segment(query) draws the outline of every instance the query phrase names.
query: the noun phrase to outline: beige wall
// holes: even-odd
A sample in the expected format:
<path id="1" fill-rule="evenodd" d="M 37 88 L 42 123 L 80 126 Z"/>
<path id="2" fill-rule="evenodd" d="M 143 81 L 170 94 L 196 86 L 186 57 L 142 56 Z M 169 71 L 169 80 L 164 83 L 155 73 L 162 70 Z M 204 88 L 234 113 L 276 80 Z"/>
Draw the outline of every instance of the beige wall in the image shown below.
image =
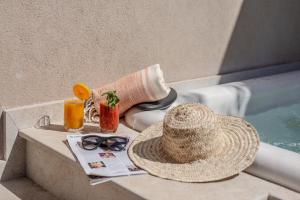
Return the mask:
<path id="1" fill-rule="evenodd" d="M 276 63 L 300 60 L 300 27 L 299 23 L 300 13 L 300 1 L 294 0 L 272 0 L 268 1 L 252 0 L 243 1 L 239 0 L 152 0 L 113 0 L 109 1 L 101 0 L 62 0 L 58 1 L 48 0 L 34 1 L 0 0 L 0 104 L 9 107 L 65 98 L 71 96 L 71 87 L 74 82 L 81 81 L 95 87 L 152 64 L 159 63 L 164 71 L 167 81 L 174 81 L 236 71 Z"/>

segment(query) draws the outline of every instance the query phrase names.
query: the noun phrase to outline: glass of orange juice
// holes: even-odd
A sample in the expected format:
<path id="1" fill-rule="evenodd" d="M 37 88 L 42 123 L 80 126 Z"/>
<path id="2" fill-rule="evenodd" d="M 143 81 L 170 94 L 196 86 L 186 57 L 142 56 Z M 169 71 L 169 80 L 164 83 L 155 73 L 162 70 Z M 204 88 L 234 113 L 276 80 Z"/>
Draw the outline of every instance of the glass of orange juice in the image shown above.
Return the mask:
<path id="1" fill-rule="evenodd" d="M 84 102 L 90 98 L 91 94 L 91 90 L 86 84 L 82 83 L 78 83 L 73 86 L 73 92 L 77 99 L 73 99 L 67 100 L 64 101 L 64 128 L 68 131 L 74 132 L 82 130 L 84 127 Z"/>
<path id="2" fill-rule="evenodd" d="M 77 99 L 72 99 L 70 100 L 65 100 L 64 103 L 64 128 L 68 131 L 74 132 L 79 131 L 83 129 L 84 119 L 84 101 Z"/>

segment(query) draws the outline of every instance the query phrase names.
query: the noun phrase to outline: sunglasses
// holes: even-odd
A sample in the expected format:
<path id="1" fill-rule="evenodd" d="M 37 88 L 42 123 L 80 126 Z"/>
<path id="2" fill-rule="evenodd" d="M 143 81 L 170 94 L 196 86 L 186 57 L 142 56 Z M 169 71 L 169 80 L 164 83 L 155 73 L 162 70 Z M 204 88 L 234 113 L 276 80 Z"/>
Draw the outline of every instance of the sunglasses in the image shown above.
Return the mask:
<path id="1" fill-rule="evenodd" d="M 97 148 L 98 147 L 106 148 L 115 151 L 122 151 L 126 149 L 126 146 L 129 141 L 130 140 L 126 137 L 113 136 L 111 137 L 103 137 L 95 135 L 86 135 L 88 136 L 84 136 L 81 138 L 82 144 L 83 149 L 88 150 L 93 150 Z"/>

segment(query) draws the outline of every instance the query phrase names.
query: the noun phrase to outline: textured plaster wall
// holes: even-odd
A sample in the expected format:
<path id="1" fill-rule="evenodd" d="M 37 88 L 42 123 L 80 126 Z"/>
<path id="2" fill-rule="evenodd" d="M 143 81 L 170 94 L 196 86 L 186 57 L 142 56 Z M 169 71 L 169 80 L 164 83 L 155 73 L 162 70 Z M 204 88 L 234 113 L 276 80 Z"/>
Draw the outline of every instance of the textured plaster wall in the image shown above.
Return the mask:
<path id="1" fill-rule="evenodd" d="M 48 0 L 34 1 L 0 0 L 0 105 L 11 107 L 64 98 L 72 95 L 71 88 L 72 84 L 78 81 L 85 82 L 93 87 L 99 86 L 104 83 L 114 80 L 123 75 L 135 71 L 151 64 L 160 63 L 167 81 L 175 81 L 247 69 L 251 67 L 258 67 L 270 64 L 298 60 L 300 56 L 299 22 L 300 12 L 300 1 L 294 0 L 283 1 L 277 0 L 267 1 L 217 0 L 213 1 L 209 0 L 113 0 L 109 1 L 101 0 L 62 0 L 58 1 Z"/>

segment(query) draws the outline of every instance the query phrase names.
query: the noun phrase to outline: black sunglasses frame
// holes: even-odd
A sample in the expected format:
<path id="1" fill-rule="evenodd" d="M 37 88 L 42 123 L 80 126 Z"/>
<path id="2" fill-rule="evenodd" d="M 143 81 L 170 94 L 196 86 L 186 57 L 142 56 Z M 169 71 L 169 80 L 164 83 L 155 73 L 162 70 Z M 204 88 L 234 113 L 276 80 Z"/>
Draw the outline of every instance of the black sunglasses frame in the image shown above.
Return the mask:
<path id="1" fill-rule="evenodd" d="M 83 149 L 88 150 L 93 150 L 99 147 L 107 148 L 114 151 L 122 151 L 126 149 L 126 145 L 128 144 L 130 138 L 118 136 L 104 137 L 96 135 L 86 135 L 88 136 L 83 136 L 81 139 Z M 113 139 L 118 139 L 125 140 L 120 142 L 116 141 L 112 144 L 105 143 L 109 140 L 115 140 Z M 94 137 L 98 139 L 97 140 L 96 142 L 89 141 L 86 139 Z M 86 148 L 86 145 L 94 145 L 94 147 L 92 148 Z"/>

